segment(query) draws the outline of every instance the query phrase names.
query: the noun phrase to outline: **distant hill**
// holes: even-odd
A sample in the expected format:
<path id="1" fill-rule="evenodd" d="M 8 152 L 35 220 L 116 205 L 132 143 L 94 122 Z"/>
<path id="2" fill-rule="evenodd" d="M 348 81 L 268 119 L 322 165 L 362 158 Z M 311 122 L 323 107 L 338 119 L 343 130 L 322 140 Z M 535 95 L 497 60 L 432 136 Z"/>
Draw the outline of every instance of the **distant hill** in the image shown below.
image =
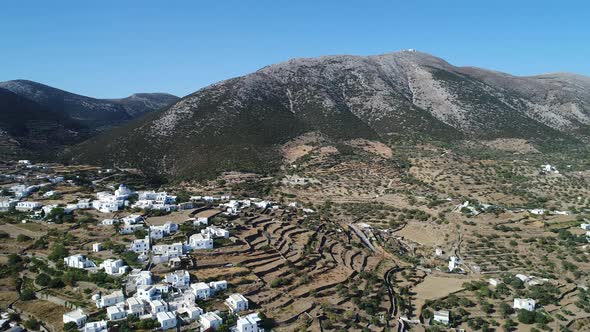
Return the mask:
<path id="1" fill-rule="evenodd" d="M 33 153 L 37 155 L 42 154 L 55 154 L 57 147 L 78 143 L 89 136 L 89 128 L 61 113 L 50 110 L 33 101 L 18 95 L 10 91 L 0 88 L 0 154 L 1 158 L 17 155 L 26 156 Z"/>
<path id="2" fill-rule="evenodd" d="M 0 82 L 0 88 L 8 90 L 18 95 L 31 100 L 52 111 L 63 114 L 83 124 L 93 130 L 100 131 L 120 125 L 144 114 L 164 108 L 178 101 L 178 97 L 163 93 L 140 93 L 121 99 L 99 99 L 78 95 L 39 83 L 26 80 L 13 80 L 11 81 Z"/>
<path id="3" fill-rule="evenodd" d="M 275 170 L 280 160 L 279 145 L 301 134 L 313 131 L 335 140 L 366 138 L 390 143 L 432 140 L 450 142 L 466 139 L 522 138 L 540 145 L 550 145 L 565 142 L 576 144 L 589 141 L 590 135 L 590 78 L 569 74 L 556 74 L 522 77 L 471 67 L 456 67 L 437 57 L 414 51 L 402 51 L 376 56 L 329 56 L 307 59 L 296 59 L 263 68 L 254 73 L 213 84 L 184 98 L 165 110 L 154 113 L 88 141 L 73 149 L 68 156 L 74 161 L 137 167 L 153 173 L 174 177 L 193 177 L 229 169 L 258 171 Z"/>

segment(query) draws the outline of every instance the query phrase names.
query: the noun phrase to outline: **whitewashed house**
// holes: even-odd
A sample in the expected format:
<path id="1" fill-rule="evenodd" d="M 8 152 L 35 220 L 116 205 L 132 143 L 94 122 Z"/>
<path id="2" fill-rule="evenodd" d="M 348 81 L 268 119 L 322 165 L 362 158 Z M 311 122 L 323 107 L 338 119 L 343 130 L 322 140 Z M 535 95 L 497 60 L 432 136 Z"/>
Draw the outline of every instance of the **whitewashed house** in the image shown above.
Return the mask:
<path id="1" fill-rule="evenodd" d="M 147 236 L 143 239 L 135 239 L 130 245 L 130 246 L 129 250 L 134 252 L 137 253 L 142 253 L 147 254 L 150 250 L 151 245 L 150 240 L 151 239 Z"/>
<path id="2" fill-rule="evenodd" d="M 127 225 L 132 225 L 137 224 L 143 222 L 143 217 L 140 215 L 135 214 L 131 214 L 121 219 L 122 222 Z"/>
<path id="3" fill-rule="evenodd" d="M 152 263 L 157 264 L 167 262 L 171 261 L 170 260 L 178 258 L 182 256 L 184 252 L 184 245 L 179 242 L 178 243 L 168 244 L 154 245 L 152 248 Z"/>
<path id="4" fill-rule="evenodd" d="M 535 300 L 529 298 L 529 299 L 516 298 L 514 299 L 513 308 L 516 309 L 521 309 L 529 311 L 533 311 L 535 310 L 536 302 Z"/>
<path id="5" fill-rule="evenodd" d="M 166 274 L 165 277 L 165 281 L 171 285 L 171 286 L 179 288 L 185 288 L 189 286 L 190 284 L 190 275 L 188 271 L 184 270 L 178 270 L 171 273 Z"/>
<path id="6" fill-rule="evenodd" d="M 14 208 L 18 211 L 24 212 L 28 212 L 42 208 L 42 204 L 38 202 L 30 201 L 25 201 L 21 202 L 18 202 Z"/>
<path id="7" fill-rule="evenodd" d="M 64 264 L 69 267 L 74 268 L 83 269 L 96 267 L 96 264 L 83 255 L 79 254 L 74 255 L 70 256 L 64 258 Z"/>
<path id="8" fill-rule="evenodd" d="M 49 198 L 55 195 L 59 194 L 59 192 L 52 190 L 45 192 L 42 197 L 47 198 Z"/>
<path id="9" fill-rule="evenodd" d="M 7 211 L 12 209 L 15 208 L 18 202 L 18 200 L 14 199 L 3 199 L 5 200 L 0 200 L 0 211 Z"/>
<path id="10" fill-rule="evenodd" d="M 261 321 L 261 320 L 258 315 L 258 313 L 251 313 L 251 314 L 243 316 L 238 318 L 236 325 L 235 332 L 258 332 L 260 331 L 259 326 L 258 326 Z"/>
<path id="11" fill-rule="evenodd" d="M 177 321 L 176 316 L 174 313 L 166 311 L 167 312 L 159 312 L 156 316 L 157 321 L 160 323 L 160 327 L 162 330 L 166 330 L 176 328 L 177 324 Z"/>
<path id="12" fill-rule="evenodd" d="M 119 223 L 120 222 L 119 219 L 106 219 L 102 220 L 101 224 L 104 225 L 114 225 Z"/>
<path id="13" fill-rule="evenodd" d="M 143 302 L 139 299 L 135 297 L 132 297 L 127 299 L 126 303 L 127 311 L 127 315 L 130 315 L 138 317 L 144 314 L 145 312 L 144 306 Z"/>
<path id="14" fill-rule="evenodd" d="M 63 314 L 63 323 L 66 324 L 71 322 L 75 323 L 78 327 L 82 327 L 86 322 L 88 317 L 87 316 L 81 309 L 79 309 Z"/>
<path id="15" fill-rule="evenodd" d="M 157 299 L 156 300 L 152 300 L 148 301 L 148 304 L 150 308 L 152 315 L 155 315 L 159 313 L 168 311 L 168 304 L 164 301 Z"/>
<path id="16" fill-rule="evenodd" d="M 132 225 L 124 225 L 119 229 L 119 233 L 122 234 L 133 234 L 135 231 L 144 229 L 144 226 L 141 224 L 136 224 Z"/>
<path id="17" fill-rule="evenodd" d="M 120 275 L 124 274 L 128 271 L 129 267 L 129 266 L 125 265 L 124 261 L 121 259 L 108 259 L 104 261 L 98 266 L 102 269 L 104 269 L 107 274 L 112 275 Z"/>
<path id="18" fill-rule="evenodd" d="M 166 236 L 168 236 L 174 233 L 178 230 L 178 225 L 174 223 L 166 223 L 166 224 L 159 226 L 150 226 L 150 237 L 153 239 L 161 239 Z"/>
<path id="19" fill-rule="evenodd" d="M 451 272 L 455 270 L 461 262 L 458 257 L 454 256 L 449 257 L 448 270 Z"/>
<path id="20" fill-rule="evenodd" d="M 199 283 L 191 284 L 190 286 L 192 290 L 193 293 L 197 299 L 206 299 L 210 297 L 211 295 L 211 289 L 208 284 L 207 284 L 203 282 L 197 282 Z"/>
<path id="21" fill-rule="evenodd" d="M 140 300 L 147 301 L 158 299 L 160 298 L 160 294 L 158 290 L 155 286 L 151 285 L 148 285 L 144 286 L 138 286 L 137 288 L 137 292 L 135 296 L 137 298 Z"/>
<path id="22" fill-rule="evenodd" d="M 213 293 L 223 290 L 226 290 L 228 285 L 227 282 L 228 281 L 222 280 L 220 281 L 214 281 L 209 283 L 209 287 L 210 287 Z"/>
<path id="23" fill-rule="evenodd" d="M 126 305 L 127 311 L 126 309 L 127 316 L 132 316 L 139 317 L 145 314 L 146 313 L 145 306 L 142 300 L 139 299 L 135 297 L 131 297 L 126 300 Z"/>
<path id="24" fill-rule="evenodd" d="M 131 272 L 128 277 L 128 284 L 130 283 L 134 285 L 134 286 L 151 285 L 153 284 L 152 275 L 153 274 L 149 271 L 142 271 L 138 269 L 136 269 Z"/>
<path id="25" fill-rule="evenodd" d="M 443 310 L 439 311 L 435 311 L 433 315 L 433 320 L 434 322 L 438 322 L 443 324 L 448 325 L 450 321 L 449 313 L 450 312 L 446 310 Z"/>
<path id="26" fill-rule="evenodd" d="M 229 308 L 231 312 L 236 313 L 242 311 L 248 310 L 248 301 L 243 295 L 238 293 L 236 293 L 229 295 L 230 296 L 226 299 L 225 303 Z"/>
<path id="27" fill-rule="evenodd" d="M 193 234 L 189 239 L 189 246 L 192 250 L 211 249 L 213 248 L 213 239 L 210 234 Z"/>
<path id="28" fill-rule="evenodd" d="M 590 224 L 586 223 L 582 223 L 580 226 L 581 229 L 589 231 L 587 230 L 590 230 Z"/>
<path id="29" fill-rule="evenodd" d="M 102 249 L 102 243 L 93 243 L 92 246 L 92 251 L 95 252 L 100 252 Z"/>
<path id="30" fill-rule="evenodd" d="M 214 238 L 229 238 L 229 231 L 226 230 L 215 226 L 209 226 L 202 230 L 201 229 L 201 233 L 205 235 L 209 235 Z"/>
<path id="31" fill-rule="evenodd" d="M 107 331 L 107 321 L 103 320 L 99 320 L 101 321 L 90 322 L 86 323 L 84 327 L 82 328 L 81 332 L 100 332 Z"/>
<path id="32" fill-rule="evenodd" d="M 96 304 L 98 308 L 104 308 L 116 305 L 125 302 L 125 298 L 123 293 L 121 289 L 110 294 L 102 296 L 98 299 L 96 300 Z"/>
<path id="33" fill-rule="evenodd" d="M 217 330 L 219 327 L 223 322 L 222 318 L 215 313 L 213 312 L 209 312 L 202 314 L 200 317 L 201 331 L 205 331 L 209 329 Z"/>
<path id="34" fill-rule="evenodd" d="M 127 314 L 123 307 L 121 306 L 110 306 L 106 308 L 107 312 L 107 318 L 109 321 L 113 321 L 120 320 L 126 318 Z"/>

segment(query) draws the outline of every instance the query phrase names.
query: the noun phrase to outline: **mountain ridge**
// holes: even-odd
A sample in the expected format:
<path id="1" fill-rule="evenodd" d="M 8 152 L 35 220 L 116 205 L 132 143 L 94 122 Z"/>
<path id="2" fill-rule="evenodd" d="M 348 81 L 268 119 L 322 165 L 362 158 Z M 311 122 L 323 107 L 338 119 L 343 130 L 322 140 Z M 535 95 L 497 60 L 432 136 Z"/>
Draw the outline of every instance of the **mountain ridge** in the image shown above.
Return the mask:
<path id="1" fill-rule="evenodd" d="M 435 140 L 445 142 L 469 139 L 522 138 L 541 144 L 580 143 L 589 139 L 590 117 L 590 84 L 564 76 L 536 78 L 515 76 L 468 67 L 456 67 L 444 60 L 425 53 L 410 51 L 400 51 L 374 56 L 325 56 L 317 58 L 298 58 L 263 67 L 253 73 L 221 81 L 200 89 L 167 108 L 75 147 L 67 156 L 72 161 L 139 167 L 151 173 L 174 177 L 191 177 L 233 169 L 265 172 L 280 165 L 278 146 L 306 132 L 318 132 L 336 141 L 364 138 L 386 142 Z"/>
<path id="2" fill-rule="evenodd" d="M 13 80 L 0 82 L 0 87 L 36 102 L 41 105 L 56 112 L 62 112 L 86 125 L 90 128 L 99 131 L 107 129 L 115 125 L 132 120 L 146 113 L 161 109 L 179 100 L 178 97 L 165 93 L 137 93 L 123 98 L 101 99 L 81 95 L 30 80 Z"/>

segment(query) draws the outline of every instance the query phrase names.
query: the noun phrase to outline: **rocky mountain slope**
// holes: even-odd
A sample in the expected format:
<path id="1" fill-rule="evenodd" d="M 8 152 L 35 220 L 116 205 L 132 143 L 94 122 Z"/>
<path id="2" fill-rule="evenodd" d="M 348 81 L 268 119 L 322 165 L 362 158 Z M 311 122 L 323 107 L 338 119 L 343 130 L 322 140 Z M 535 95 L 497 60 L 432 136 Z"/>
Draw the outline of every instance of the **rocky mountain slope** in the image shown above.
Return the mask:
<path id="1" fill-rule="evenodd" d="M 88 137 L 89 131 L 85 126 L 61 113 L 52 111 L 35 102 L 4 89 L 0 89 L 0 156 L 9 156 L 18 154 L 25 157 L 27 153 L 55 153 L 54 149 L 62 145 L 77 143 Z"/>
<path id="2" fill-rule="evenodd" d="M 538 144 L 552 144 L 556 142 L 583 142 L 589 138 L 590 110 L 590 78 L 567 74 L 556 74 L 527 77 L 521 77 L 470 67 L 456 67 L 439 58 L 415 51 L 402 51 L 376 56 L 330 56 L 307 59 L 295 59 L 263 68 L 254 73 L 213 84 L 186 97 L 167 109 L 150 115 L 128 125 L 86 142 L 71 152 L 70 159 L 77 161 L 139 167 L 150 172 L 178 177 L 187 177 L 229 169 L 263 171 L 276 167 L 279 158 L 278 145 L 306 132 L 317 132 L 334 140 L 365 138 L 391 143 L 402 141 L 431 140 L 447 141 L 471 139 L 524 138 Z"/>
<path id="3" fill-rule="evenodd" d="M 121 99 L 97 99 L 79 95 L 27 80 L 15 80 L 11 81 L 0 82 L 0 88 L 8 90 L 18 95 L 31 100 L 52 111 L 64 114 L 82 123 L 92 129 L 99 131 L 113 127 L 136 118 L 146 113 L 162 109 L 176 102 L 179 98 L 170 94 L 158 93 L 149 93 L 135 94 L 129 97 Z"/>

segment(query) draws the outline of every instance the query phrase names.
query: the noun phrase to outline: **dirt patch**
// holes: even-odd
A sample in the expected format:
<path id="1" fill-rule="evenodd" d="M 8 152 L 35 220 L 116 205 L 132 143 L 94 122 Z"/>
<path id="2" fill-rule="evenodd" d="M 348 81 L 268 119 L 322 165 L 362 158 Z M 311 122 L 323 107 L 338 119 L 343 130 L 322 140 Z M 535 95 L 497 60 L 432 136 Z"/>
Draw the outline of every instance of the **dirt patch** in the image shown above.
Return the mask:
<path id="1" fill-rule="evenodd" d="M 481 141 L 482 144 L 488 147 L 504 151 L 524 153 L 539 153 L 539 151 L 530 143 L 526 140 L 522 139 L 506 139 L 497 139 L 489 141 Z"/>
<path id="2" fill-rule="evenodd" d="M 19 300 L 15 305 L 15 307 L 29 315 L 34 317 L 38 320 L 42 321 L 46 324 L 51 325 L 55 331 L 59 331 L 63 330 L 63 314 L 69 311 L 71 311 L 64 307 L 45 300 L 33 300 L 24 302 Z"/>
<path id="3" fill-rule="evenodd" d="M 380 156 L 384 158 L 389 159 L 394 155 L 392 149 L 383 143 L 375 141 L 372 141 L 364 139 L 356 139 L 348 142 L 347 143 L 352 146 L 363 150 L 370 153 Z"/>
<path id="4" fill-rule="evenodd" d="M 440 246 L 445 242 L 443 234 L 439 228 L 432 225 L 432 223 L 416 222 L 409 222 L 405 227 L 395 234 L 409 240 L 420 244 L 426 246 Z"/>

